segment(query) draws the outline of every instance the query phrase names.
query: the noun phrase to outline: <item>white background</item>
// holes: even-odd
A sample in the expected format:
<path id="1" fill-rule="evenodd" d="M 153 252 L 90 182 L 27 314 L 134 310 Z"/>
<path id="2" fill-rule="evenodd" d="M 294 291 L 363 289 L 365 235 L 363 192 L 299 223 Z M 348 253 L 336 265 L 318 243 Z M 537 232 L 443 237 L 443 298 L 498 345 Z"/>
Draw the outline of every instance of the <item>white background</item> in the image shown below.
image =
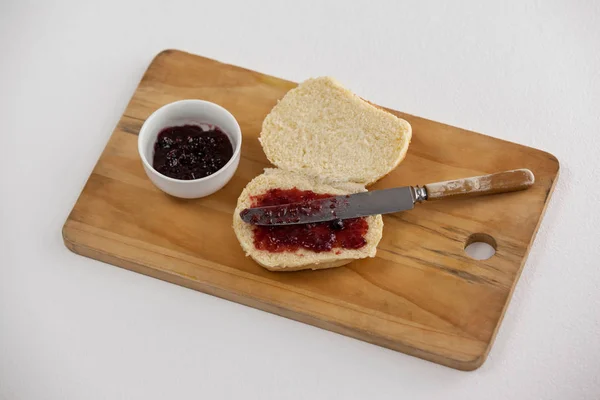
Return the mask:
<path id="1" fill-rule="evenodd" d="M 80 1 L 56 3 L 0 0 L 0 399 L 179 399 L 183 398 L 306 399 L 600 399 L 600 234 L 599 191 L 600 119 L 600 3 L 592 1 L 403 2 L 249 1 L 98 1 L 87 5 Z M 561 161 L 560 180 L 487 363 L 476 372 L 460 372 L 71 254 L 62 244 L 61 227 L 152 56 L 166 48 L 181 49 L 295 81 L 330 73 L 365 98 L 392 108 L 549 151 Z"/>

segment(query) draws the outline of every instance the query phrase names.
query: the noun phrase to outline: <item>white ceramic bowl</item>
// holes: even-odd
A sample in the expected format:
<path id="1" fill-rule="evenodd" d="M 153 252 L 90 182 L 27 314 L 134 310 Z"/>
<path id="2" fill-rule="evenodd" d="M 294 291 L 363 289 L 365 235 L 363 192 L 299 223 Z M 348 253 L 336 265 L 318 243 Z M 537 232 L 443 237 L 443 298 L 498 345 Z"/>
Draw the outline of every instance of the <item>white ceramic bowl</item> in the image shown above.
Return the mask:
<path id="1" fill-rule="evenodd" d="M 198 198 L 210 195 L 217 191 L 227 184 L 235 172 L 239 163 L 242 138 L 239 124 L 230 112 L 218 105 L 207 101 L 199 100 L 182 100 L 165 105 L 154 112 L 144 123 L 139 133 L 138 140 L 138 149 L 146 174 L 157 187 L 170 195 L 182 198 Z M 155 170 L 152 166 L 152 161 L 154 154 L 154 145 L 161 130 L 168 127 L 186 125 L 184 124 L 211 125 L 219 127 L 229 138 L 233 146 L 233 156 L 224 167 L 213 174 L 203 178 L 192 180 L 181 180 L 168 177 Z"/>

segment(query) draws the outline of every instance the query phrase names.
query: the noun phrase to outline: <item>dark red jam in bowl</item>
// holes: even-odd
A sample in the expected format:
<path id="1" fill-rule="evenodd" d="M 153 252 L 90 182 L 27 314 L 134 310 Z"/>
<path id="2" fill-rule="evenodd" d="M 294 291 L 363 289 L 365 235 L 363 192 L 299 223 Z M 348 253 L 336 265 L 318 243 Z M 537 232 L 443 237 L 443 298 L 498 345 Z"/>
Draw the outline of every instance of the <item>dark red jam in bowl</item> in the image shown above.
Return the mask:
<path id="1" fill-rule="evenodd" d="M 355 219 L 338 220 L 316 223 L 278 226 L 254 226 L 254 244 L 257 249 L 272 252 L 292 252 L 302 248 L 316 252 L 326 252 L 335 249 L 359 249 L 366 244 L 365 236 L 368 230 L 368 224 L 364 218 L 353 218 Z M 311 191 L 305 191 L 294 188 L 292 189 L 271 189 L 264 194 L 253 197 L 252 207 L 272 206 L 300 202 L 305 202 L 309 203 L 314 200 L 335 196 L 330 194 L 318 194 Z"/>
<path id="2" fill-rule="evenodd" d="M 165 128 L 158 135 L 154 147 L 153 166 L 159 173 L 175 179 L 186 180 L 199 179 L 213 174 L 222 168 L 233 157 L 233 146 L 228 136 L 217 127 L 212 127 L 205 130 L 200 126 L 194 125 L 185 125 Z"/>

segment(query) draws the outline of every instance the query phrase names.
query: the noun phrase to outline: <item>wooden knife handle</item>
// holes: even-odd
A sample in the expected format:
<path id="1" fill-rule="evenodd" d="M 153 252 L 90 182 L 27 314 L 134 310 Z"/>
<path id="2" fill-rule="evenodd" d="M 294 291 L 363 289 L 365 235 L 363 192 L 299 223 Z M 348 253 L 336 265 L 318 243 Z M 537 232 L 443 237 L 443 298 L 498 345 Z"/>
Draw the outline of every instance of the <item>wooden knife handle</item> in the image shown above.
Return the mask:
<path id="1" fill-rule="evenodd" d="M 427 200 L 434 200 L 459 197 L 469 197 L 509 192 L 523 190 L 533 186 L 535 179 L 533 173 L 528 169 L 518 169 L 493 174 L 454 180 L 429 184 L 425 185 L 427 196 Z"/>

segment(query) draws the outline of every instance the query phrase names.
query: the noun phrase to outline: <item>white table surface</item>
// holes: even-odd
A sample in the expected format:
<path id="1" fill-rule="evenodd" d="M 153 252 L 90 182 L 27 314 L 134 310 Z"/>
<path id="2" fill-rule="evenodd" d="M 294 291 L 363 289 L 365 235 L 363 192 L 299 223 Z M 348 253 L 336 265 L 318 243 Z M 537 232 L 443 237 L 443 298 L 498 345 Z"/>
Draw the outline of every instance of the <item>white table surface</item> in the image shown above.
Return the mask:
<path id="1" fill-rule="evenodd" d="M 296 2 L 208 1 L 58 2 L 54 5 L 13 0 L 3 0 L 0 9 L 0 399 L 308 399 L 600 399 L 600 215 L 598 211 L 600 136 L 600 4 L 593 1 L 550 1 L 444 2 L 349 2 L 302 1 Z M 295 81 L 329 73 L 366 98 L 392 108 L 549 151 L 562 162 L 559 181 L 490 356 L 480 370 L 464 373 L 75 255 L 63 246 L 60 229 L 150 60 L 165 47 L 181 49 Z"/>

